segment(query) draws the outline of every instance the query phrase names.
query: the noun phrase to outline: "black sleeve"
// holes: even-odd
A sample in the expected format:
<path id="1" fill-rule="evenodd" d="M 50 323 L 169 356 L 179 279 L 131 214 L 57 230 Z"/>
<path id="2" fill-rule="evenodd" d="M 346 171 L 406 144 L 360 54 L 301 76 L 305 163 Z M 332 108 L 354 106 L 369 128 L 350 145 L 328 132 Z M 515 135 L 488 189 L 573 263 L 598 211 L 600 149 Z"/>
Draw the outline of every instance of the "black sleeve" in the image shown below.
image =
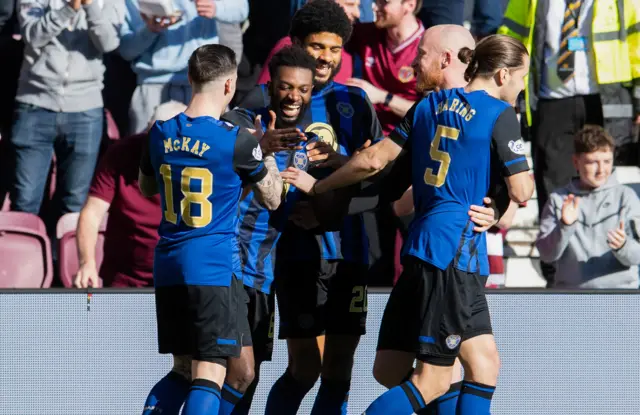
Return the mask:
<path id="1" fill-rule="evenodd" d="M 529 171 L 529 166 L 525 154 L 524 147 L 524 143 L 521 137 L 520 125 L 514 108 L 509 107 L 499 116 L 494 125 L 492 135 L 492 164 L 499 168 L 503 177 L 507 177 L 519 173 Z"/>
<path id="2" fill-rule="evenodd" d="M 364 96 L 365 104 L 364 109 L 365 113 L 363 119 L 364 125 L 367 129 L 368 137 L 364 137 L 364 140 L 371 139 L 373 145 L 384 138 L 382 128 L 373 105 L 366 94 Z"/>
<path id="3" fill-rule="evenodd" d="M 410 139 L 413 126 L 414 115 L 417 107 L 421 101 L 417 101 L 410 109 L 407 113 L 403 118 L 399 125 L 389 134 L 389 138 L 404 149 L 406 150 L 410 150 Z"/>
<path id="4" fill-rule="evenodd" d="M 140 171 L 146 176 L 154 176 L 154 171 L 151 162 L 149 147 L 150 135 L 153 131 L 149 131 L 144 140 L 142 146 L 143 146 L 141 156 L 139 167 Z M 152 130 L 156 127 L 154 126 Z"/>
<path id="5" fill-rule="evenodd" d="M 247 108 L 252 109 L 266 107 L 270 104 L 270 100 L 267 89 L 266 85 L 257 85 L 251 90 L 250 90 L 240 103 L 239 102 L 238 107 L 243 108 Z"/>
<path id="6" fill-rule="evenodd" d="M 237 108 L 223 114 L 221 118 L 224 121 L 226 121 L 234 125 L 246 128 L 254 128 L 255 113 L 249 110 L 242 108 Z"/>
<path id="7" fill-rule="evenodd" d="M 246 130 L 242 129 L 238 132 L 235 144 L 233 162 L 233 168 L 243 181 L 251 183 L 256 183 L 263 179 L 268 173 L 267 169 L 263 162 L 261 149 L 255 137 Z"/>

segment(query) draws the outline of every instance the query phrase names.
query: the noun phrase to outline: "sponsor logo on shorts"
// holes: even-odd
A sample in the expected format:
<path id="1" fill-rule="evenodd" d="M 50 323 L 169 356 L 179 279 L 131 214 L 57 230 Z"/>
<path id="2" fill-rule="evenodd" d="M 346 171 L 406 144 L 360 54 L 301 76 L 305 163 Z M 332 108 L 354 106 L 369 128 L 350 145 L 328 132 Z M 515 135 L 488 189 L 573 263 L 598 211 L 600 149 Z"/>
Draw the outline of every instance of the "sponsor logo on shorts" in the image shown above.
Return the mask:
<path id="1" fill-rule="evenodd" d="M 456 348 L 460 343 L 461 339 L 461 336 L 457 335 L 449 335 L 446 339 L 446 344 L 448 348 L 452 350 Z"/>

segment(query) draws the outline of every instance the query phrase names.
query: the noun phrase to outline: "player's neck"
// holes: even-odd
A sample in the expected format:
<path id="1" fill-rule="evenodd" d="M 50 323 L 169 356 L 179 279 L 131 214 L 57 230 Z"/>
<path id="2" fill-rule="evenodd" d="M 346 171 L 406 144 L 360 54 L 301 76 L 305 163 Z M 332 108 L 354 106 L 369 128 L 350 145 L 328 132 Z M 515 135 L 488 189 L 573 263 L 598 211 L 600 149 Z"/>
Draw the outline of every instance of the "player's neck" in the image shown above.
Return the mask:
<path id="1" fill-rule="evenodd" d="M 469 83 L 464 79 L 464 75 L 459 75 L 460 71 L 453 70 L 449 72 L 444 74 L 444 82 L 440 89 L 449 89 L 464 88 Z"/>
<path id="2" fill-rule="evenodd" d="M 499 88 L 492 79 L 475 78 L 465 87 L 465 91 L 470 92 L 477 91 L 481 90 L 486 92 L 489 95 L 497 99 L 501 99 L 500 94 Z"/>
<path id="3" fill-rule="evenodd" d="M 387 35 L 391 43 L 395 46 L 399 45 L 410 37 L 419 29 L 420 25 L 418 21 L 415 16 L 412 14 L 407 16 L 402 20 L 401 24 L 396 27 L 388 28 L 387 31 Z"/>
<path id="4" fill-rule="evenodd" d="M 188 117 L 194 118 L 204 116 L 209 116 L 219 120 L 226 108 L 220 104 L 220 99 L 215 100 L 210 94 L 201 94 L 197 93 L 192 96 L 190 103 L 184 112 Z"/>

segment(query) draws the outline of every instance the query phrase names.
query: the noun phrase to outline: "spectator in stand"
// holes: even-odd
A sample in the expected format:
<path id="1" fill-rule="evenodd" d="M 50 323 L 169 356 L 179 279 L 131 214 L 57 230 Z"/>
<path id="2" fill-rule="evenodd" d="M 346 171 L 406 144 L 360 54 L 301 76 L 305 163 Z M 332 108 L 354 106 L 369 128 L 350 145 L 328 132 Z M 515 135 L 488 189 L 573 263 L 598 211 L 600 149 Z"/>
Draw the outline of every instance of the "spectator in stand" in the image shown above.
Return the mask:
<path id="1" fill-rule="evenodd" d="M 510 0 L 499 32 L 514 37 L 524 43 L 531 53 L 531 77 L 525 93 L 527 121 L 532 127 L 534 170 L 536 182 L 539 211 L 545 206 L 549 192 L 567 184 L 576 173 L 571 161 L 573 150 L 572 142 L 575 134 L 586 124 L 604 125 L 616 141 L 616 164 L 632 154 L 631 148 L 633 122 L 640 125 L 640 3 L 636 0 L 622 0 L 615 2 L 570 0 L 562 1 L 541 0 L 536 3 L 525 0 Z"/>
<path id="2" fill-rule="evenodd" d="M 103 106 L 102 95 L 104 66 L 102 60 L 103 54 L 116 49 L 119 45 L 118 28 L 122 20 L 122 7 L 118 1 L 86 0 L 72 0 L 64 2 L 49 0 L 21 0 L 19 4 L 19 22 L 25 47 L 16 100 L 17 104 L 11 139 L 11 145 L 15 162 L 14 175 L 11 190 L 12 210 L 38 214 L 42 202 L 45 185 L 54 150 L 57 158 L 57 182 L 52 226 L 63 213 L 79 211 L 84 203 L 98 156 L 103 130 Z"/>
<path id="3" fill-rule="evenodd" d="M 126 0 L 126 13 L 121 32 L 120 54 L 125 59 L 131 62 L 133 70 L 137 76 L 137 86 L 132 98 L 130 108 L 130 132 L 135 135 L 144 129 L 155 108 L 162 103 L 172 100 L 188 103 L 191 97 L 191 89 L 187 77 L 187 66 L 188 60 L 194 50 L 205 44 L 219 43 L 219 39 L 216 20 L 227 23 L 240 23 L 248 17 L 248 0 L 177 0 L 173 2 L 178 12 L 171 16 L 145 16 L 140 13 L 137 0 Z"/>
<path id="4" fill-rule="evenodd" d="M 350 50 L 363 60 L 363 79 L 350 78 L 346 83 L 364 89 L 373 104 L 386 137 L 396 127 L 410 108 L 421 96 L 416 89 L 416 80 L 412 63 L 418 54 L 420 41 L 424 30 L 422 23 L 416 18 L 416 14 L 420 9 L 422 0 L 377 0 L 375 8 L 376 14 L 375 23 L 356 24 L 349 45 Z"/>
<path id="5" fill-rule="evenodd" d="M 555 288 L 622 288 L 637 289 L 639 285 L 638 270 L 637 266 L 640 262 L 640 244 L 637 239 L 640 216 L 640 200 L 632 189 L 619 183 L 612 174 L 615 144 L 614 139 L 601 127 L 588 125 L 578 132 L 574 140 L 573 164 L 579 173 L 579 177 L 574 179 L 566 186 L 552 192 L 542 214 L 539 237 L 536 244 L 542 261 L 556 264 Z"/>
<path id="6" fill-rule="evenodd" d="M 531 56 L 530 81 L 526 87 L 524 113 L 531 130 L 532 148 L 539 214 L 541 214 L 551 191 L 567 184 L 577 172 L 571 160 L 573 152 L 573 137 L 586 123 L 604 126 L 613 135 L 616 145 L 614 154 L 616 164 L 634 164 L 638 152 L 634 148 L 633 123 L 640 125 L 640 30 L 640 3 L 636 0 L 623 0 L 612 2 L 570 0 L 562 1 L 541 0 L 536 3 L 525 0 L 510 0 L 499 32 L 516 38 L 526 44 Z M 543 276 L 549 281 L 554 281 L 554 266 L 541 262 Z"/>
<path id="7" fill-rule="evenodd" d="M 353 57 L 343 47 L 342 52 L 342 57 L 336 74 L 333 80 L 339 83 L 345 83 L 347 79 L 351 78 L 353 74 Z M 292 44 L 292 40 L 290 36 L 287 35 L 278 41 L 276 45 L 272 49 L 263 66 L 257 81 L 257 84 L 266 84 L 270 79 L 268 65 L 272 57 L 281 49 Z M 359 18 L 360 14 L 359 8 L 360 0 L 334 0 L 341 5 L 351 22 L 353 23 Z"/>
<path id="8" fill-rule="evenodd" d="M 146 136 L 146 132 L 118 141 L 111 145 L 102 159 L 94 177 L 86 202 L 80 213 L 77 229 L 79 263 L 80 267 L 74 283 L 77 288 L 97 287 L 101 277 L 105 286 L 114 287 L 138 287 L 153 286 L 153 257 L 158 238 L 157 230 L 161 219 L 161 211 L 159 194 L 148 199 L 141 194 L 138 185 L 138 166 Z M 186 109 L 185 105 L 176 101 L 171 101 L 158 106 L 149 124 L 149 128 L 157 121 L 163 121 L 172 118 Z M 95 254 L 99 227 L 108 211 L 109 215 L 105 234 L 103 262 L 99 272 L 96 265 Z"/>
<path id="9" fill-rule="evenodd" d="M 10 187 L 10 178 L 13 173 L 13 161 L 8 150 L 8 140 L 10 136 L 13 111 L 21 61 L 23 54 L 23 44 L 20 38 L 19 26 L 17 22 L 16 5 L 17 0 L 5 0 L 0 3 L 0 54 L 3 58 L 3 64 L 0 68 L 0 78 L 3 86 L 0 93 L 0 209 L 2 209 Z"/>

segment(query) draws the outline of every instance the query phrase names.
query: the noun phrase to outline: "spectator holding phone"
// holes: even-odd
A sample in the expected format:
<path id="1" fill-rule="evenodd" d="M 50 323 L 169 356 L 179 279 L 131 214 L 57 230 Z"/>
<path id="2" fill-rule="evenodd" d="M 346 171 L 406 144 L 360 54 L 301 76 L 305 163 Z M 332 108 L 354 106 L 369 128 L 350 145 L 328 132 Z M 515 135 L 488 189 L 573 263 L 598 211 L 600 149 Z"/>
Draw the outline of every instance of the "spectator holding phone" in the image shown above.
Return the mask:
<path id="1" fill-rule="evenodd" d="M 248 0 L 176 0 L 169 3 L 174 5 L 174 10 L 163 16 L 148 16 L 141 13 L 138 0 L 126 0 L 126 9 L 124 22 L 121 32 L 121 43 L 119 51 L 122 57 L 130 62 L 137 77 L 137 85 L 132 98 L 130 108 L 130 134 L 136 134 L 144 130 L 155 108 L 162 103 L 172 100 L 188 103 L 191 96 L 191 90 L 187 77 L 187 62 L 193 51 L 204 44 L 219 43 L 219 39 L 216 21 L 231 23 L 240 23 L 248 17 Z"/>

